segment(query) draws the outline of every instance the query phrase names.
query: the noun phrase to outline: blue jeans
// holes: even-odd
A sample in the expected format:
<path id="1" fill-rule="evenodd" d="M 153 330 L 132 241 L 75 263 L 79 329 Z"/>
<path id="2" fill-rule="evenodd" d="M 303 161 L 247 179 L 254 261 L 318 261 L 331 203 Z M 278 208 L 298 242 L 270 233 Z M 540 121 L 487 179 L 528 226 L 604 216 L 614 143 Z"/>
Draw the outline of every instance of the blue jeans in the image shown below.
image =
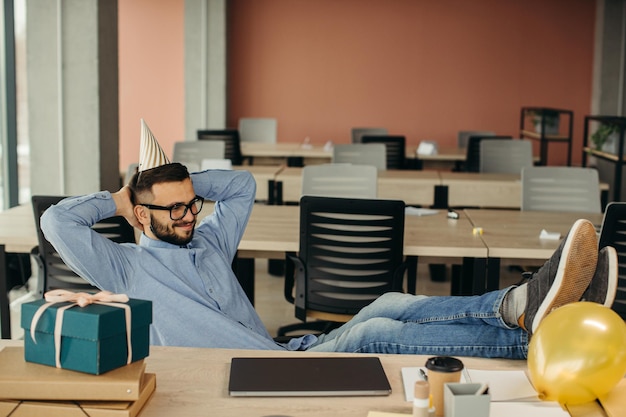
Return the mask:
<path id="1" fill-rule="evenodd" d="M 386 293 L 364 308 L 351 320 L 342 326 L 320 337 L 308 350 L 322 352 L 347 352 L 408 354 L 493 357 L 516 359 L 525 359 L 528 351 L 528 335 L 522 328 L 508 326 L 504 321 L 499 310 L 505 295 L 511 288 L 490 292 L 480 296 L 465 296 L 459 297 L 449 296 L 437 297 L 417 296 L 399 293 Z"/>

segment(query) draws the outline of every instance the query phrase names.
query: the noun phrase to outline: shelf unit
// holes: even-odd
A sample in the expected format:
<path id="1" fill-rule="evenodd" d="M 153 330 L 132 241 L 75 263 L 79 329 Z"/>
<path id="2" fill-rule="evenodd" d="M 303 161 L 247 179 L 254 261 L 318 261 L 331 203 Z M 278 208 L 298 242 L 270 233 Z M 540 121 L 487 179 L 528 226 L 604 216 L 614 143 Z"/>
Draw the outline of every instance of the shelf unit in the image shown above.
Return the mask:
<path id="1" fill-rule="evenodd" d="M 590 155 L 600 159 L 614 163 L 613 201 L 621 201 L 622 174 L 625 161 L 624 156 L 624 139 L 626 128 L 626 117 L 593 115 L 585 116 L 584 128 L 582 165 L 587 166 L 587 157 Z M 590 122 L 597 122 L 600 124 L 611 124 L 617 126 L 619 135 L 617 146 L 617 153 L 613 153 L 607 152 L 593 148 L 588 144 L 591 131 L 590 126 Z"/>
<path id="2" fill-rule="evenodd" d="M 567 165 L 571 167 L 572 149 L 573 111 L 569 110 L 546 107 L 522 107 L 520 114 L 520 136 L 522 139 L 527 138 L 540 141 L 540 152 L 539 165 L 547 165 L 549 143 L 554 142 L 566 143 L 568 147 L 567 160 Z M 557 113 L 560 130 L 557 134 L 546 133 L 547 121 L 547 114 L 552 114 Z M 529 126 L 530 114 L 541 114 L 541 127 L 538 133 L 533 126 Z"/>

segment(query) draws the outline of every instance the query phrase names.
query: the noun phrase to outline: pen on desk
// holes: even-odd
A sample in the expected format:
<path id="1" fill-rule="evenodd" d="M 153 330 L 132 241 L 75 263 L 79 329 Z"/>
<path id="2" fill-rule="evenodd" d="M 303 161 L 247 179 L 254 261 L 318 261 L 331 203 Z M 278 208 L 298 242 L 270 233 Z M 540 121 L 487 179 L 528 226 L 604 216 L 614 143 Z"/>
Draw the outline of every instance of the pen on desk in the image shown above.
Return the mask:
<path id="1" fill-rule="evenodd" d="M 424 381 L 428 381 L 428 377 L 427 375 L 421 367 L 419 370 L 420 375 L 423 379 Z"/>

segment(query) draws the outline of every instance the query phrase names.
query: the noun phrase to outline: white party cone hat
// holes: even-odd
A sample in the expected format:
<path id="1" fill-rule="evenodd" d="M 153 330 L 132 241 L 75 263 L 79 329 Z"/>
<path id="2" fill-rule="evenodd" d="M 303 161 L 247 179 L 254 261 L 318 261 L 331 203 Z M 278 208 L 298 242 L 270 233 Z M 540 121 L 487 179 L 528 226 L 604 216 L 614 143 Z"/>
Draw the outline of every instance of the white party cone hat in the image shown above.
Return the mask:
<path id="1" fill-rule="evenodd" d="M 140 154 L 138 171 L 140 172 L 167 164 L 171 163 L 170 162 L 151 131 L 143 119 L 141 119 L 141 131 Z"/>

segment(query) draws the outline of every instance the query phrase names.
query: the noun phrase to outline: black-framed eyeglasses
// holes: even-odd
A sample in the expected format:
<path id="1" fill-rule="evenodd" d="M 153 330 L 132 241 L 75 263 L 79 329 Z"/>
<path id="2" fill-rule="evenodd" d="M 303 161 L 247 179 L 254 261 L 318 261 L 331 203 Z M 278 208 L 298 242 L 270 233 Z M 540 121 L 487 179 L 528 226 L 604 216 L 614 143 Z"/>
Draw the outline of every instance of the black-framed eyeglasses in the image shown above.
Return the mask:
<path id="1" fill-rule="evenodd" d="M 159 210 L 165 210 L 169 211 L 171 220 L 179 220 L 185 217 L 189 209 L 193 215 L 197 215 L 201 210 L 203 206 L 204 199 L 196 194 L 196 197 L 187 204 L 177 203 L 170 206 L 163 206 L 148 204 L 144 204 L 140 203 L 139 205 L 146 207 L 150 209 Z"/>

